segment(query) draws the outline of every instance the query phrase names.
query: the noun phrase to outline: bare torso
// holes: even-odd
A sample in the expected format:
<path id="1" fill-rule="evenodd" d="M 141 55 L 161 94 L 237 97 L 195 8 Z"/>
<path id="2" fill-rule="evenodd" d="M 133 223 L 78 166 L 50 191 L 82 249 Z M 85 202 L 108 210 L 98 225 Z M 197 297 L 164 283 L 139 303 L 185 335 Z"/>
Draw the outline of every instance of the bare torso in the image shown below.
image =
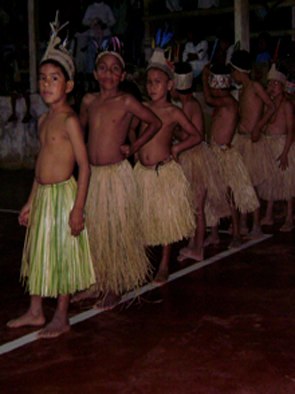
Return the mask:
<path id="1" fill-rule="evenodd" d="M 257 94 L 255 88 L 255 82 L 250 81 L 248 85 L 244 87 L 240 93 L 239 102 L 239 113 L 240 119 L 239 126 L 239 130 L 245 133 L 252 133 L 257 125 L 262 116 L 263 112 L 264 104 L 260 97 Z"/>
<path id="2" fill-rule="evenodd" d="M 125 142 L 133 115 L 125 108 L 128 106 L 129 95 L 121 93 L 113 97 L 103 99 L 99 93 L 97 94 L 89 94 L 84 97 L 83 101 L 84 108 L 87 112 L 87 120 L 89 128 L 88 144 L 87 145 L 89 161 L 91 165 L 104 165 L 113 164 L 122 161 L 125 157 L 119 149 Z M 82 125 L 85 126 L 82 119 Z"/>
<path id="3" fill-rule="evenodd" d="M 238 102 L 230 95 L 223 98 L 225 105 L 217 106 L 215 108 L 212 116 L 211 129 L 211 137 L 212 141 L 219 145 L 230 145 L 237 125 L 238 119 Z"/>
<path id="4" fill-rule="evenodd" d="M 75 162 L 75 158 L 72 146 L 66 128 L 66 123 L 69 117 L 76 116 L 73 111 L 69 108 L 68 112 L 47 113 L 40 118 L 39 126 L 40 151 L 36 162 L 35 171 L 35 177 L 38 183 L 45 184 L 51 184 L 61 182 L 70 178 L 73 172 Z"/>
<path id="5" fill-rule="evenodd" d="M 282 97 L 277 104 L 275 112 L 269 122 L 266 126 L 264 130 L 264 132 L 268 135 L 278 135 L 287 134 L 288 130 L 288 127 L 286 113 L 287 106 L 291 106 L 292 105 L 286 98 Z"/>
<path id="6" fill-rule="evenodd" d="M 139 153 L 139 157 L 140 161 L 143 165 L 150 166 L 157 164 L 162 161 L 167 160 L 170 156 L 171 146 L 172 142 L 172 138 L 174 130 L 177 125 L 177 121 L 175 120 L 174 113 L 176 108 L 173 104 L 167 103 L 160 107 L 155 106 L 152 102 L 147 104 L 147 105 L 158 117 L 162 122 L 162 126 L 160 130 L 153 138 L 140 149 Z"/>

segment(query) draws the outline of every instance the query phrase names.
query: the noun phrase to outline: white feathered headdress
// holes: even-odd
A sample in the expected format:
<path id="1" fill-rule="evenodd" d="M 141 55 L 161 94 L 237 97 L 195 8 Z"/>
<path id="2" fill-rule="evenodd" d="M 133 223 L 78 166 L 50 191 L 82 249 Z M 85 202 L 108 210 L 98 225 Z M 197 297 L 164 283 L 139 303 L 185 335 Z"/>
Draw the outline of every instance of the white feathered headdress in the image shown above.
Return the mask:
<path id="1" fill-rule="evenodd" d="M 64 68 L 68 75 L 70 80 L 74 80 L 75 71 L 75 67 L 74 63 L 73 58 L 69 52 L 66 47 L 68 42 L 67 36 L 63 42 L 62 41 L 58 34 L 64 27 L 68 25 L 68 22 L 67 22 L 60 26 L 59 19 L 59 13 L 57 10 L 56 14 L 55 21 L 50 23 L 51 33 L 50 39 L 45 53 L 41 61 L 41 65 L 45 61 L 49 60 L 53 60 L 57 62 Z"/>

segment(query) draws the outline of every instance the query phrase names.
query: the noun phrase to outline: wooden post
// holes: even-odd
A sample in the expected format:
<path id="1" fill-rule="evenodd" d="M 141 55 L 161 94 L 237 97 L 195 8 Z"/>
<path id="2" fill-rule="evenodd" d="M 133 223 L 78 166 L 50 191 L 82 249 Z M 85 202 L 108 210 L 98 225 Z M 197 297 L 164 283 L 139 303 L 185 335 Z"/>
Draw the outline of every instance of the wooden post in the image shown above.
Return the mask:
<path id="1" fill-rule="evenodd" d="M 28 0 L 28 20 L 29 42 L 29 61 L 30 83 L 30 92 L 32 93 L 36 93 L 37 89 L 37 70 L 36 63 L 37 65 L 36 52 L 36 37 L 35 14 L 35 0 Z"/>
<path id="2" fill-rule="evenodd" d="M 293 6 L 292 9 L 292 28 L 294 31 L 295 27 L 295 6 Z M 293 32 L 292 37 L 292 41 L 295 41 L 295 35 Z"/>
<path id="3" fill-rule="evenodd" d="M 250 41 L 249 36 L 250 38 L 249 27 L 249 0 L 234 0 L 234 9 L 235 31 L 235 42 L 240 41 L 240 48 L 246 50 L 250 51 Z"/>

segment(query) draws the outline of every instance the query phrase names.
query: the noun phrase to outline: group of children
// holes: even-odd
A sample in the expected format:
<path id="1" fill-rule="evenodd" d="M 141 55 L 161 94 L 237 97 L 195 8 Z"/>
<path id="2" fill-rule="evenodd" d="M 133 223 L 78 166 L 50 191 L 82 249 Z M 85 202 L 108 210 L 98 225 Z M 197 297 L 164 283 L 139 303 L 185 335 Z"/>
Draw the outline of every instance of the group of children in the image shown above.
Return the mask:
<path id="1" fill-rule="evenodd" d="M 207 102 L 214 107 L 209 144 L 205 141 L 202 109 L 192 92 L 192 71 L 183 64 L 173 67 L 165 58 L 163 50 L 156 49 L 148 64 L 146 87 L 150 102 L 140 103 L 131 95 L 120 91 L 120 83 L 125 79 L 125 63 L 121 55 L 111 46 L 98 54 L 95 65 L 94 76 L 99 85 L 99 92 L 86 94 L 82 101 L 79 119 L 67 102 L 67 96 L 74 87 L 74 63 L 58 37 L 59 28 L 55 23 L 49 45 L 39 67 L 39 92 L 49 109 L 39 120 L 40 151 L 36 162 L 35 177 L 31 193 L 19 216 L 19 224 L 27 226 L 21 271 L 21 276 L 31 296 L 30 307 L 25 314 L 7 323 L 9 327 L 43 326 L 46 321 L 42 306 L 42 297 L 58 297 L 57 307 L 52 320 L 37 334 L 42 338 L 56 337 L 69 330 L 68 310 L 71 296 L 77 302 L 86 298 L 96 298 L 96 308 L 108 309 L 117 304 L 124 292 L 137 288 L 152 278 L 152 267 L 147 254 L 148 247 L 163 246 L 159 269 L 154 279 L 158 283 L 164 283 L 169 275 L 169 265 L 172 243 L 189 238 L 188 245 L 179 251 L 178 261 L 189 258 L 200 261 L 204 258 L 204 246 L 218 243 L 218 223 L 222 217 L 232 216 L 232 241 L 230 247 L 236 247 L 241 243 L 239 214 L 254 213 L 252 236 L 259 236 L 260 232 L 258 192 L 270 202 L 263 224 L 270 224 L 272 203 L 280 197 L 292 201 L 294 194 L 294 153 L 291 159 L 293 123 L 293 113 L 277 82 L 277 71 L 272 74 L 269 89 L 271 100 L 261 87 L 249 80 L 249 67 L 245 64 L 247 57 L 243 51 L 236 53 L 231 62 L 232 76 L 242 87 L 239 103 L 230 93 L 230 77 L 228 70 L 205 67 L 203 73 L 204 95 Z M 75 164 L 79 165 L 77 181 L 72 176 Z M 206 225 L 212 227 L 212 234 L 205 240 Z M 238 136 L 246 140 L 243 144 L 233 138 L 237 129 Z M 256 151 L 269 153 L 268 162 Z M 292 226 L 292 211 L 285 224 Z M 86 130 L 88 134 L 87 147 L 83 139 Z M 130 163 L 129 157 L 135 157 L 134 168 Z M 169 96 L 181 104 L 172 104 Z M 262 175 L 256 182 L 256 175 Z"/>

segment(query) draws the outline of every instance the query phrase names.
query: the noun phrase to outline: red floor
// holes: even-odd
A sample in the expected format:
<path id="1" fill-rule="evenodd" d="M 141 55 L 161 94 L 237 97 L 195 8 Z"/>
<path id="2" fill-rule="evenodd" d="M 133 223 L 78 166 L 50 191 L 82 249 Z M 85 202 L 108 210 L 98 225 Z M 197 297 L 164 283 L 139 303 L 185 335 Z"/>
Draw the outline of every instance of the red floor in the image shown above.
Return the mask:
<path id="1" fill-rule="evenodd" d="M 274 233 L 273 237 L 178 278 L 161 287 L 144 294 L 140 299 L 122 305 L 111 311 L 100 314 L 72 326 L 71 332 L 57 339 L 34 341 L 24 345 L 24 336 L 35 330 L 28 328 L 13 330 L 6 328 L 5 322 L 26 310 L 28 299 L 18 281 L 19 269 L 24 230 L 17 225 L 15 212 L 2 212 L 1 209 L 18 210 L 29 187 L 31 173 L 20 173 L 10 182 L 12 174 L 0 171 L 1 184 L 8 182 L 7 192 L 0 191 L 0 268 L 1 313 L 0 328 L 0 353 L 13 341 L 21 337 L 19 347 L 0 356 L 0 393 L 61 394 L 89 393 L 108 394 L 148 394 L 152 393 L 201 394 L 237 393 L 242 394 L 295 394 L 295 340 L 293 335 L 295 327 L 295 253 L 294 232 L 286 234 L 279 233 L 280 216 L 274 228 L 266 228 L 266 232 Z M 206 259 L 225 251 L 229 240 L 228 234 L 222 234 L 222 243 L 219 248 L 206 250 Z M 54 309 L 54 301 L 46 300 L 46 314 L 50 317 Z M 178 271 L 194 263 L 188 260 L 181 268 L 172 260 L 172 271 Z M 87 309 L 72 305 L 70 313 L 73 317 Z"/>

